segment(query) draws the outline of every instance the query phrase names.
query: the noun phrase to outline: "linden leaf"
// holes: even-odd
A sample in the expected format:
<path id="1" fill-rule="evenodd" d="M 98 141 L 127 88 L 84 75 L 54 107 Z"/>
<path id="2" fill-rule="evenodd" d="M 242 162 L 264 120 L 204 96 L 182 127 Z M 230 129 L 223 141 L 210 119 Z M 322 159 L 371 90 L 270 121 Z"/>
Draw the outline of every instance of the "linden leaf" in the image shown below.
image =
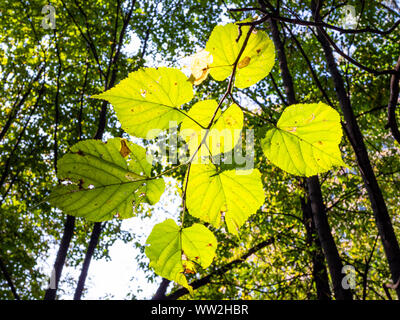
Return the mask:
<path id="1" fill-rule="evenodd" d="M 100 94 L 92 96 L 92 98 L 104 99 L 112 104 L 123 129 L 128 133 L 134 136 L 151 139 L 158 135 L 161 131 L 170 127 L 171 123 L 178 124 L 185 116 L 185 112 L 180 109 L 181 105 L 190 101 L 193 96 L 193 90 L 192 85 L 188 80 L 184 73 L 177 69 L 171 68 L 146 68 L 131 73 L 116 86 Z"/>
<path id="2" fill-rule="evenodd" d="M 345 166 L 341 156 L 339 146 L 342 136 L 342 130 L 340 120 L 340 115 L 334 109 L 323 103 L 313 104 L 298 104 L 287 107 L 282 114 L 275 128 L 268 131 L 262 142 L 262 147 L 266 156 L 273 164 L 286 171 L 293 174 L 303 176 L 310 176 L 330 170 L 334 166 Z"/>
<path id="3" fill-rule="evenodd" d="M 242 54 L 236 70 L 235 79 L 235 85 L 239 88 L 246 88 L 256 83 L 261 80 L 269 74 L 275 62 L 275 51 L 273 43 L 269 38 L 265 32 L 257 30 L 257 32 L 253 31 L 250 36 L 247 44 Z M 210 67 L 210 73 L 213 78 L 218 81 L 222 81 L 232 74 L 233 66 L 238 56 L 250 27 L 246 26 L 241 26 L 242 32 L 238 42 L 239 30 L 238 24 L 230 23 L 225 25 L 219 25 L 214 28 L 206 45 L 206 50 L 212 54 L 213 61 Z"/>
<path id="4" fill-rule="evenodd" d="M 145 193 L 146 197 L 142 201 L 154 202 L 162 188 L 164 182 L 161 178 L 156 180 L 150 178 L 151 165 L 143 162 L 144 149 L 123 139 L 113 138 L 104 143 L 99 140 L 87 140 L 79 142 L 71 147 L 70 152 L 63 156 L 58 163 L 58 178 L 65 182 L 55 187 L 47 201 L 70 215 L 86 218 L 91 221 L 103 221 L 112 219 L 115 215 L 123 219 L 133 217 L 133 202 L 138 203 L 138 194 Z M 129 149 L 129 154 L 123 157 L 121 149 L 125 155 Z"/>
<path id="5" fill-rule="evenodd" d="M 181 137 L 188 143 L 189 150 L 191 155 L 196 151 L 206 135 L 207 134 L 205 142 L 196 155 L 195 160 L 205 156 L 213 156 L 230 151 L 234 148 L 241 136 L 241 132 L 243 125 L 243 111 L 234 103 L 222 113 L 219 109 L 209 131 L 207 128 L 219 104 L 214 100 L 205 100 L 199 102 L 192 106 L 188 113 L 188 117 L 182 121 L 180 132 Z"/>
<path id="6" fill-rule="evenodd" d="M 216 167 L 212 164 L 192 164 L 190 170 L 188 181 L 186 200 L 187 207 L 190 214 L 217 227 L 221 225 L 223 216 L 229 232 L 238 235 L 238 230 L 248 218 L 257 211 L 264 202 L 265 197 L 261 180 L 261 174 L 257 169 L 251 170 L 242 170 L 240 175 L 233 170 L 218 172 Z"/>
<path id="7" fill-rule="evenodd" d="M 187 228 L 180 228 L 173 219 L 168 219 L 163 222 L 155 225 L 146 242 L 147 246 L 144 252 L 150 261 L 150 267 L 154 269 L 155 273 L 167 279 L 174 281 L 192 291 L 192 287 L 188 283 L 185 274 L 190 273 L 195 273 L 195 264 L 199 265 L 205 269 L 212 263 L 217 245 L 217 240 L 211 231 L 201 224 L 195 224 Z"/>

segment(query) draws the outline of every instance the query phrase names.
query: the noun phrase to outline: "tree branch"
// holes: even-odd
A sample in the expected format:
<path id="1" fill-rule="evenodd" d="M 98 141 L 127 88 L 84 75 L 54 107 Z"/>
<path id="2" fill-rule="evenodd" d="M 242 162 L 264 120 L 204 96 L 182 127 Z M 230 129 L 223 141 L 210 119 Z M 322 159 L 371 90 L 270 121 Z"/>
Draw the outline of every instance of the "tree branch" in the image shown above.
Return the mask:
<path id="1" fill-rule="evenodd" d="M 159 286 L 159 287 L 154 295 L 151 300 L 164 300 L 166 299 L 166 295 L 165 294 L 167 289 L 170 282 L 170 280 L 163 278 L 162 279 L 162 280 Z"/>
<path id="2" fill-rule="evenodd" d="M 214 278 L 222 275 L 231 270 L 245 261 L 246 259 L 260 250 L 274 243 L 276 239 L 280 239 L 279 235 L 276 237 L 272 237 L 267 240 L 263 241 L 250 249 L 244 254 L 239 258 L 232 261 L 224 265 L 218 269 L 212 272 L 208 275 L 198 280 L 196 280 L 189 284 L 193 287 L 194 291 L 195 290 L 203 286 L 208 284 Z M 166 300 L 175 300 L 190 292 L 185 288 L 181 288 L 172 293 L 165 297 Z"/>

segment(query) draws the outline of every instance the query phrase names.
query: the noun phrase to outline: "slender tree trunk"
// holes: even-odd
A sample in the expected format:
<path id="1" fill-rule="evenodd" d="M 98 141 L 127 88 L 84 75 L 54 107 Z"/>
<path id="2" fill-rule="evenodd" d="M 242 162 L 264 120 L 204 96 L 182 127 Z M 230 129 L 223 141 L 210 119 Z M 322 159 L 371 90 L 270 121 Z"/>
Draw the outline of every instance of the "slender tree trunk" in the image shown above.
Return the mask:
<path id="1" fill-rule="evenodd" d="M 309 197 L 311 204 L 311 208 L 312 214 L 324 254 L 327 262 L 333 285 L 334 292 L 336 299 L 352 300 L 352 294 L 341 286 L 342 272 L 342 264 L 336 245 L 332 236 L 330 227 L 327 219 L 318 176 L 314 176 L 306 179 L 307 188 L 309 193 Z M 284 46 L 280 38 L 279 30 L 276 21 L 269 19 L 272 37 L 277 53 L 280 68 L 284 87 L 289 105 L 296 103 L 295 91 L 292 78 L 288 66 Z M 263 3 L 261 0 L 261 4 L 263 7 Z"/>
<path id="2" fill-rule="evenodd" d="M 132 18 L 133 10 L 136 4 L 136 0 L 131 0 L 130 8 L 126 16 L 123 20 L 123 23 L 115 53 L 110 56 L 105 79 L 105 90 L 106 90 L 114 86 L 117 76 L 118 69 L 117 64 L 123 44 L 124 39 L 130 19 Z M 91 260 L 93 256 L 95 248 L 97 247 L 100 237 L 102 226 L 100 222 L 95 222 L 90 239 L 89 245 L 87 250 L 76 290 L 74 296 L 74 300 L 80 300 L 82 295 Z M 98 127 L 94 139 L 101 140 L 104 134 L 107 122 L 107 108 L 108 102 L 104 101 L 102 104 L 98 122 Z M 111 50 L 112 54 L 114 52 L 117 33 L 118 21 L 118 13 L 121 6 L 121 3 L 117 0 L 116 17 L 114 39 Z M 110 80 L 108 78 L 111 73 Z"/>
<path id="3" fill-rule="evenodd" d="M 321 27 L 317 27 L 317 37 L 323 49 L 329 70 L 333 80 L 337 96 L 345 121 L 344 128 L 356 155 L 357 163 L 369 197 L 380 237 L 382 241 L 384 249 L 388 262 L 394 284 L 400 279 L 400 249 L 392 224 L 384 198 L 371 165 L 361 132 L 353 112 L 350 100 L 346 92 L 344 82 L 336 64 L 331 46 L 325 36 L 325 32 Z M 311 3 L 315 21 L 321 21 L 319 12 L 322 1 L 316 4 L 314 0 Z M 400 299 L 400 287 L 395 290 Z"/>
<path id="4" fill-rule="evenodd" d="M 306 201 L 306 199 L 302 197 L 301 199 L 301 203 L 303 215 L 303 222 L 305 226 L 307 235 L 307 242 L 309 246 L 313 246 L 312 261 L 312 268 L 313 281 L 315 282 L 318 300 L 331 300 L 331 290 L 330 290 L 328 274 L 325 263 L 325 257 L 322 248 L 321 243 L 318 236 L 315 225 L 310 204 L 310 200 Z"/>
<path id="5" fill-rule="evenodd" d="M 152 300 L 164 300 L 166 299 L 166 295 L 165 294 L 167 289 L 170 282 L 170 280 L 163 278 L 156 292 L 152 298 Z"/>
<path id="6" fill-rule="evenodd" d="M 341 282 L 343 277 L 342 271 L 343 265 L 336 246 L 327 217 L 325 205 L 322 200 L 322 196 L 318 176 L 313 176 L 307 179 L 307 184 L 309 195 L 312 214 L 315 225 L 328 266 L 333 286 L 333 290 L 337 300 L 351 300 L 352 296 L 351 291 L 344 289 Z"/>
<path id="7" fill-rule="evenodd" d="M 13 282 L 10 275 L 7 270 L 6 265 L 5 265 L 0 256 L 0 270 L 7 282 L 13 295 L 15 300 L 20 300 L 20 298 L 17 292 Z"/>
<path id="8" fill-rule="evenodd" d="M 87 275 L 92 256 L 93 256 L 96 247 L 98 243 L 101 232 L 101 224 L 100 222 L 96 222 L 93 227 L 93 229 L 88 248 L 86 253 L 81 272 L 75 292 L 74 296 L 74 300 L 80 300 L 84 289 L 85 282 Z"/>
<path id="9" fill-rule="evenodd" d="M 46 291 L 45 295 L 44 300 L 55 300 L 60 277 L 61 277 L 63 266 L 64 266 L 68 249 L 73 233 L 75 226 L 75 217 L 67 215 L 63 235 L 57 255 L 56 260 L 54 266 L 54 274 L 55 278 L 51 282 L 55 284 L 55 287 L 49 287 Z"/>

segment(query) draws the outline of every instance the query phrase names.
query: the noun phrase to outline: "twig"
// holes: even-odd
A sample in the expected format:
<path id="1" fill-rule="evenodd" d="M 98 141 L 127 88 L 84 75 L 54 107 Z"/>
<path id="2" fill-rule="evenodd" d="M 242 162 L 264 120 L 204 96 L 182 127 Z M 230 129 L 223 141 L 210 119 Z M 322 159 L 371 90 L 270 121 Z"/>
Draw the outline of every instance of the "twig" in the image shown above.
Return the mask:
<path id="1" fill-rule="evenodd" d="M 349 29 L 344 29 L 331 25 L 325 23 L 320 21 L 307 21 L 299 19 L 293 19 L 275 15 L 271 14 L 266 14 L 260 19 L 255 21 L 249 22 L 242 22 L 237 24 L 240 25 L 255 26 L 265 22 L 270 19 L 275 20 L 307 26 L 311 26 L 318 27 L 323 35 L 334 49 L 338 53 L 347 60 L 356 66 L 363 70 L 376 75 L 392 74 L 396 74 L 396 70 L 391 69 L 385 70 L 376 70 L 372 68 L 365 66 L 349 56 L 341 50 L 323 28 L 325 27 L 331 29 L 338 31 L 342 33 L 350 33 L 348 34 L 371 32 L 376 33 L 381 35 L 388 34 L 394 31 L 400 23 L 400 20 L 396 21 L 396 23 L 389 29 L 385 31 L 382 31 L 370 28 L 358 29 L 359 30 Z"/>

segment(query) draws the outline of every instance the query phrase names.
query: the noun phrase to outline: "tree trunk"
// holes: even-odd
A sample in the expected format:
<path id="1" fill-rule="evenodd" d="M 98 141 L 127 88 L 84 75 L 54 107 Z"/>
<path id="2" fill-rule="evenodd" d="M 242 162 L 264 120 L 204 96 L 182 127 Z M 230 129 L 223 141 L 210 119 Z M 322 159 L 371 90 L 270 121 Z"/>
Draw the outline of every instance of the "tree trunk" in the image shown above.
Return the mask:
<path id="1" fill-rule="evenodd" d="M 400 248 L 395 234 L 384 198 L 371 165 L 361 132 L 353 112 L 350 100 L 346 92 L 343 79 L 337 67 L 333 54 L 331 46 L 325 36 L 325 32 L 321 27 L 317 27 L 317 37 L 323 49 L 327 63 L 329 71 L 332 76 L 337 96 L 345 121 L 344 128 L 355 153 L 358 166 L 366 188 L 368 193 L 378 230 L 388 262 L 394 284 L 400 279 Z M 315 21 L 321 21 L 319 10 L 316 5 L 315 1 L 313 0 L 311 4 Z M 400 287 L 395 290 L 400 299 Z"/>
<path id="2" fill-rule="evenodd" d="M 306 180 L 307 187 L 311 204 L 312 214 L 324 254 L 327 261 L 329 270 L 333 284 L 334 292 L 336 299 L 341 299 L 352 300 L 352 294 L 341 286 L 342 272 L 342 263 L 338 251 L 331 233 L 330 227 L 327 219 L 321 191 L 318 176 L 313 176 Z M 289 105 L 296 103 L 295 91 L 292 78 L 288 66 L 283 44 L 280 38 L 279 31 L 276 21 L 269 19 L 272 37 L 277 53 L 280 68 L 283 82 Z"/>
<path id="3" fill-rule="evenodd" d="M 94 224 L 92 233 L 87 251 L 85 257 L 82 268 L 77 285 L 74 296 L 74 300 L 80 300 L 84 289 L 86 277 L 87 277 L 88 272 L 91 260 L 93 256 L 95 249 L 97 246 L 101 232 L 102 226 L 100 222 L 99 222 L 94 223 Z"/>
<path id="4" fill-rule="evenodd" d="M 55 300 L 59 281 L 65 261 L 69 245 L 74 231 L 75 225 L 75 217 L 67 215 L 63 235 L 57 255 L 56 260 L 54 266 L 54 271 L 55 279 L 53 279 L 56 286 L 52 288 L 50 287 L 46 290 L 44 300 Z"/>
<path id="5" fill-rule="evenodd" d="M 309 195 L 312 215 L 321 244 L 328 266 L 333 286 L 334 293 L 337 300 L 351 300 L 352 296 L 351 291 L 344 289 L 342 283 L 343 274 L 342 273 L 343 265 L 336 246 L 326 214 L 326 209 L 322 200 L 322 196 L 318 176 L 307 178 L 307 184 Z"/>
<path id="6" fill-rule="evenodd" d="M 325 258 L 317 232 L 312 214 L 311 206 L 309 198 L 307 201 L 303 196 L 300 200 L 303 214 L 303 222 L 305 226 L 306 230 L 307 238 L 307 244 L 314 247 L 311 258 L 312 260 L 312 272 L 313 280 L 315 283 L 317 295 L 317 300 L 331 300 L 331 292 L 329 284 L 329 280 L 327 271 L 325 263 Z"/>

